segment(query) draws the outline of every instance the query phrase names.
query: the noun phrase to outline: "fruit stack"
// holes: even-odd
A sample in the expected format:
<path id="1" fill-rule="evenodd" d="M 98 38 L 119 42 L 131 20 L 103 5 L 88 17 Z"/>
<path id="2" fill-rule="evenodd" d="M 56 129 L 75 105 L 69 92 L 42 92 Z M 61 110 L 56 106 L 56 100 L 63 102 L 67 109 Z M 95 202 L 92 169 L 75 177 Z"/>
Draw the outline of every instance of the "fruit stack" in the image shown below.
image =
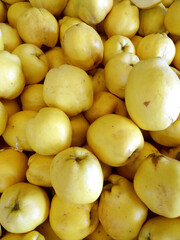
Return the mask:
<path id="1" fill-rule="evenodd" d="M 146 240 L 180 239 L 180 116 L 180 0 L 38 0 L 0 0 L 0 239 L 5 240 Z"/>

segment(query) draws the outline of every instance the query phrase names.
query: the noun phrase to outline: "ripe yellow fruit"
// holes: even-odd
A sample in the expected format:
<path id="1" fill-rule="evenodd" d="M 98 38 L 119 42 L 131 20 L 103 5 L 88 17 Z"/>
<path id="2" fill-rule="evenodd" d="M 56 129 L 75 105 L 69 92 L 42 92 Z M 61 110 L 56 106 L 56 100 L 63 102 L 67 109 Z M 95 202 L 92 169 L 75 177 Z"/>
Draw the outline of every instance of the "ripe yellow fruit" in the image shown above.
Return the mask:
<path id="1" fill-rule="evenodd" d="M 44 107 L 39 110 L 35 116 L 28 121 L 25 129 L 25 133 L 27 140 L 27 141 L 31 147 L 35 152 L 40 154 L 43 155 L 54 155 L 70 146 L 72 137 L 72 129 L 70 121 L 67 115 L 61 110 L 57 108 L 51 107 Z"/>
<path id="2" fill-rule="evenodd" d="M 2 135 L 6 127 L 7 122 L 8 118 L 8 114 L 6 109 L 3 103 L 0 101 L 0 137 Z"/>
<path id="3" fill-rule="evenodd" d="M 17 151 L 17 150 L 8 148 L 10 149 L 5 149 L 1 151 L 0 152 L 0 166 L 1 164 L 0 173 L 0 192 L 2 193 L 5 189 L 14 184 L 20 182 L 26 181 L 26 171 L 28 167 L 27 163 L 28 159 L 25 153 Z"/>
<path id="4" fill-rule="evenodd" d="M 150 58 L 148 59 L 139 61 L 132 69 L 129 75 L 128 81 L 126 85 L 125 92 L 125 101 L 127 110 L 130 116 L 135 123 L 141 128 L 145 130 L 150 130 L 154 131 L 158 130 L 162 130 L 166 128 L 172 124 L 178 117 L 180 110 L 180 84 L 179 79 L 177 75 L 169 66 L 166 61 L 162 58 Z"/>
<path id="5" fill-rule="evenodd" d="M 138 45 L 137 50 L 137 56 L 138 56 L 140 60 L 142 60 L 155 57 L 160 57 L 166 60 L 169 66 L 170 65 L 174 58 L 176 50 L 174 42 L 172 41 L 170 37 L 168 37 L 166 33 L 153 33 L 149 34 L 144 37 L 143 38 Z"/>
<path id="6" fill-rule="evenodd" d="M 121 1 L 115 5 L 113 7 L 110 12 L 104 20 L 104 30 L 108 37 L 110 37 L 114 35 L 121 35 L 125 36 L 129 38 L 133 37 L 135 35 L 139 28 L 139 9 L 133 4 L 132 4 L 130 0 L 123 0 L 125 1 Z"/>
<path id="7" fill-rule="evenodd" d="M 168 32 L 175 35 L 180 35 L 180 27 L 179 23 L 180 19 L 180 1 L 178 0 L 177 0 L 173 2 L 172 3 L 168 8 L 164 19 L 164 24 Z"/>
<path id="8" fill-rule="evenodd" d="M 83 23 L 76 24 L 68 28 L 65 32 L 63 37 L 61 41 L 62 48 L 66 59 L 68 63 L 83 69 L 85 71 L 93 69 L 101 63 L 103 58 L 103 49 L 104 51 L 103 43 L 100 36 L 99 35 L 95 29 L 89 25 L 82 22 Z"/>
<path id="9" fill-rule="evenodd" d="M 118 167 L 126 164 L 129 162 L 134 160 L 141 150 L 143 148 L 144 142 L 143 136 L 139 128 L 129 119 L 123 116 L 115 114 L 107 114 L 100 117 L 95 120 L 89 127 L 87 133 L 87 140 L 88 144 L 99 160 L 111 166 Z"/>
<path id="10" fill-rule="evenodd" d="M 92 106 L 93 100 L 93 88 L 91 80 L 87 73 L 82 69 L 72 65 L 64 64 L 59 67 L 49 70 L 45 78 L 43 90 L 43 98 L 46 104 L 49 106 L 57 107 L 63 111 L 69 116 L 74 116 L 88 109 Z"/>

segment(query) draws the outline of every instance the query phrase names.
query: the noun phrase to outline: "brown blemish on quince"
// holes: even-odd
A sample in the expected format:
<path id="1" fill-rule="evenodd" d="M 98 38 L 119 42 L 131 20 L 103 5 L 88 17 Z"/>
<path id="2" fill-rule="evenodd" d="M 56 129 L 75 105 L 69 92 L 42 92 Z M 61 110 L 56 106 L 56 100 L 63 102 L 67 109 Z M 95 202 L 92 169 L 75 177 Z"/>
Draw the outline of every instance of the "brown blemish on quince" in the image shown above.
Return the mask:
<path id="1" fill-rule="evenodd" d="M 144 104 L 146 107 L 150 104 L 150 101 L 145 101 Z"/>

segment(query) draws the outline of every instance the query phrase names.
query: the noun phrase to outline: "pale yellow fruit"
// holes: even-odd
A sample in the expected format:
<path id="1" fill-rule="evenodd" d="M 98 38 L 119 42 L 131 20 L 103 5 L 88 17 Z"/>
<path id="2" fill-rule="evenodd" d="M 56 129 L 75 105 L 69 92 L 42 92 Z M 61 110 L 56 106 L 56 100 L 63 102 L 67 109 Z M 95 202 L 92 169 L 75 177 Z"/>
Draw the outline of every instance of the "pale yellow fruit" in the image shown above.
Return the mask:
<path id="1" fill-rule="evenodd" d="M 138 63 L 139 61 L 139 59 L 135 54 L 127 52 L 123 52 L 113 56 L 106 64 L 104 69 L 105 81 L 107 89 L 113 94 L 120 98 L 124 99 L 125 97 L 125 89 L 129 74 L 134 65 Z"/>
<path id="2" fill-rule="evenodd" d="M 72 4 L 75 11 L 80 19 L 81 19 L 85 22 L 90 25 L 96 25 L 105 19 L 105 18 L 111 10 L 113 5 L 113 0 L 103 0 L 105 1 L 97 0 L 90 0 L 92 1 L 86 0 L 82 0 L 84 1 L 78 0 L 72 0 Z"/>
<path id="3" fill-rule="evenodd" d="M 43 8 L 40 8 L 32 7 L 27 9 L 18 17 L 17 24 L 17 29 L 20 36 L 25 43 L 30 43 L 40 47 L 44 45 L 48 47 L 54 47 L 58 41 L 59 31 L 58 23 L 56 19 L 47 9 Z"/>
<path id="4" fill-rule="evenodd" d="M 138 32 L 141 36 L 145 36 L 152 33 L 165 33 L 166 31 L 166 29 L 164 25 L 164 18 L 166 13 L 166 9 L 163 4 L 158 4 L 158 5 L 149 9 L 145 9 L 140 11 L 140 26 Z"/>
<path id="5" fill-rule="evenodd" d="M 180 79 L 180 72 L 177 68 L 170 66 L 172 70 L 176 73 L 179 79 Z"/>
<path id="6" fill-rule="evenodd" d="M 114 35 L 122 35 L 127 37 L 130 38 L 134 36 L 138 30 L 139 26 L 139 9 L 133 4 L 132 4 L 130 0 L 124 0 L 113 6 L 113 7 L 110 12 L 104 20 L 104 30 L 108 37 L 110 37 Z"/>
<path id="7" fill-rule="evenodd" d="M 139 128 L 129 119 L 123 116 L 115 114 L 107 114 L 101 117 L 100 117 L 93 122 L 88 129 L 87 134 L 87 140 L 88 144 L 92 150 L 99 159 L 101 161 L 111 166 L 118 167 L 126 164 L 129 162 L 134 160 L 143 147 L 144 141 L 142 134 Z"/>
<path id="8" fill-rule="evenodd" d="M 18 97 L 21 93 L 22 92 L 25 85 L 25 80 L 24 75 L 22 69 L 21 61 L 20 61 L 19 57 L 4 50 L 1 50 L 0 53 L 0 70 L 1 74 L 0 79 L 0 97 L 7 99 L 14 99 Z"/>
<path id="9" fill-rule="evenodd" d="M 2 30 L 0 30 L 0 50 L 4 50 L 4 43 L 2 34 Z"/>
<path id="10" fill-rule="evenodd" d="M 20 111 L 15 113 L 8 118 L 7 125 L 5 130 L 2 136 L 7 144 L 21 151 L 21 150 L 32 151 L 32 149 L 27 140 L 26 133 L 25 135 L 25 130 L 28 120 L 34 117 L 37 113 L 36 111 L 26 110 L 24 111 Z"/>
<path id="11" fill-rule="evenodd" d="M 5 130 L 7 124 L 8 118 L 8 114 L 6 109 L 3 103 L 0 101 L 0 137 L 2 135 Z"/>
<path id="12" fill-rule="evenodd" d="M 27 163 L 28 159 L 25 153 L 12 149 L 5 149 L 2 151 L 0 151 L 0 166 L 1 164 L 0 173 L 0 192 L 2 193 L 5 189 L 14 184 L 20 182 L 26 181 L 26 171 L 28 167 Z"/>
<path id="13" fill-rule="evenodd" d="M 74 116 L 90 108 L 93 102 L 93 88 L 91 80 L 87 73 L 82 69 L 68 64 L 64 64 L 59 67 L 49 70 L 44 81 L 43 96 L 45 102 L 48 106 L 52 106 L 60 108 L 63 111 L 69 116 Z"/>
<path id="14" fill-rule="evenodd" d="M 105 231 L 101 223 L 99 222 L 98 226 L 97 227 L 94 232 L 87 236 L 84 240 L 97 240 L 101 239 L 106 240 L 112 240 L 114 239 L 110 237 Z"/>
<path id="15" fill-rule="evenodd" d="M 29 182 L 35 185 L 41 186 L 44 187 L 52 187 L 50 179 L 50 166 L 52 162 L 52 160 L 54 156 L 47 156 L 41 155 L 37 153 L 35 153 L 31 155 L 28 160 L 28 167 L 26 173 L 26 177 L 28 181 Z"/>
<path id="16" fill-rule="evenodd" d="M 62 48 L 58 46 L 54 46 L 56 47 L 51 48 L 47 51 L 45 53 L 48 63 L 49 69 L 55 68 L 60 66 L 64 64 L 66 64 L 66 62 Z"/>
<path id="17" fill-rule="evenodd" d="M 76 24 L 72 26 L 66 30 L 62 39 L 61 44 L 65 57 L 68 63 L 83 69 L 85 71 L 93 69 L 99 65 L 102 62 L 103 56 L 104 47 L 101 38 L 95 29 L 89 25 L 82 22 L 83 23 Z"/>
<path id="18" fill-rule="evenodd" d="M 126 240 L 133 239 L 138 236 L 138 234 L 147 217 L 148 209 L 145 205 L 139 198 L 135 192 L 132 183 L 125 178 L 121 176 L 113 174 L 108 179 L 109 184 L 105 185 L 102 193 L 100 197 L 98 212 L 99 219 L 105 231 L 109 234 L 112 239 L 121 240 Z"/>
<path id="19" fill-rule="evenodd" d="M 109 92 L 107 91 L 101 91 L 94 94 L 94 99 L 93 104 L 90 109 L 84 112 L 84 115 L 89 122 L 91 123 L 101 116 L 112 113 L 118 114 L 127 117 L 127 114 L 128 116 L 126 108 L 124 101 L 115 96 Z"/>
<path id="20" fill-rule="evenodd" d="M 33 44 L 23 43 L 16 47 L 12 53 L 16 55 L 20 58 L 22 66 L 22 68 L 25 78 L 26 84 L 33 84 L 41 82 L 44 78 L 49 69 L 48 62 L 46 55 L 44 53 L 40 48 Z"/>
<path id="21" fill-rule="evenodd" d="M 95 94 L 101 91 L 106 91 L 107 89 L 105 82 L 104 73 L 104 68 L 96 68 L 94 74 L 90 75 L 92 78 L 93 89 L 93 93 Z"/>
<path id="22" fill-rule="evenodd" d="M 5 1 L 0 1 L 0 22 L 5 22 L 7 18 L 7 8 L 5 3 L 3 2 Z"/>
<path id="23" fill-rule="evenodd" d="M 177 118 L 179 114 L 180 108 L 179 100 L 180 96 L 180 84 L 179 79 L 175 72 L 170 68 L 166 61 L 162 58 L 148 58 L 150 59 L 142 60 L 134 66 L 129 75 L 128 81 L 126 85 L 125 94 L 125 101 L 127 110 L 130 116 L 135 123 L 141 128 L 145 130 L 152 130 L 150 131 L 162 130 L 166 128 L 172 124 Z"/>
<path id="24" fill-rule="evenodd" d="M 95 155 L 88 150 L 82 147 L 70 147 L 58 153 L 53 159 L 50 170 L 50 176 L 52 185 L 57 195 L 65 201 L 76 204 L 84 204 L 91 203 L 97 200 L 101 193 L 103 185 L 103 175 L 101 166 L 98 160 Z"/>
<path id="25" fill-rule="evenodd" d="M 178 117 L 178 119 L 167 128 L 163 130 L 159 131 L 150 131 L 150 135 L 153 140 L 161 145 L 169 147 L 176 147 L 180 145 L 180 117 Z"/>
<path id="26" fill-rule="evenodd" d="M 20 96 L 21 103 L 22 107 L 22 110 L 29 110 L 38 111 L 42 108 L 47 106 L 44 101 L 43 98 L 43 84 L 37 83 L 39 84 L 33 84 L 25 86 L 24 90 L 23 91 Z"/>
<path id="27" fill-rule="evenodd" d="M 162 4 L 167 8 L 175 1 L 173 0 L 162 0 Z"/>
<path id="28" fill-rule="evenodd" d="M 89 126 L 89 122 L 86 119 L 82 113 L 78 114 L 77 115 L 70 118 L 72 129 L 72 137 L 71 146 L 79 146 L 79 147 L 83 146 L 86 142 L 86 136 L 87 130 Z"/>
<path id="29" fill-rule="evenodd" d="M 63 12 L 64 15 L 67 16 L 74 17 L 78 17 L 78 15 L 73 3 L 73 0 L 69 0 Z"/>
<path id="30" fill-rule="evenodd" d="M 180 70 L 180 40 L 178 40 L 175 44 L 175 48 L 176 50 L 174 58 L 172 64 L 173 62 L 173 67 L 174 65 L 176 69 Z"/>
<path id="31" fill-rule="evenodd" d="M 72 137 L 72 129 L 70 121 L 67 115 L 61 110 L 57 108 L 51 107 L 45 107 L 40 109 L 34 118 L 30 119 L 27 124 L 25 129 L 26 135 L 27 140 L 32 149 L 37 153 L 41 154 L 42 155 L 54 155 L 70 146 Z"/>
<path id="32" fill-rule="evenodd" d="M 45 240 L 44 236 L 37 231 L 33 230 L 34 231 L 31 231 L 27 233 L 22 233 L 16 234 L 18 233 L 12 233 L 6 232 L 4 236 L 0 239 L 5 240 Z"/>
<path id="33" fill-rule="evenodd" d="M 179 162 L 180 158 L 180 146 L 176 147 L 162 147 L 160 150 L 161 153 L 166 156 L 172 158 L 177 159 Z"/>
<path id="34" fill-rule="evenodd" d="M 138 239 L 141 240 L 147 240 L 150 235 L 151 240 L 152 239 L 156 239 L 161 240 L 168 239 L 178 239 L 180 236 L 180 228 L 179 230 L 180 219 L 178 218 L 171 219 L 164 217 L 160 216 L 156 216 L 148 220 L 140 230 Z"/>
<path id="35" fill-rule="evenodd" d="M 151 8 L 157 5 L 161 2 L 163 1 L 161 0 L 145 0 L 147 1 L 141 0 L 132 0 L 130 1 L 138 7 L 138 8 L 145 9 Z"/>
<path id="36" fill-rule="evenodd" d="M 12 52 L 16 47 L 22 43 L 22 41 L 16 29 L 12 27 L 7 23 L 0 23 L 0 29 L 2 33 L 2 37 L 4 45 L 4 50 L 9 51 L 7 52 Z"/>
<path id="37" fill-rule="evenodd" d="M 0 201 L 0 211 L 1 213 L 0 218 L 0 222 L 6 231 L 13 233 L 25 233 L 33 230 L 39 225 L 47 219 L 49 212 L 50 205 L 50 201 L 46 192 L 44 189 L 29 183 L 25 182 L 20 182 L 13 185 L 9 187 L 2 193 Z"/>
<path id="38" fill-rule="evenodd" d="M 167 10 L 164 20 L 164 24 L 168 32 L 175 35 L 180 35 L 180 27 L 179 23 L 180 19 L 180 1 L 178 0 L 177 0 L 173 2 L 172 3 Z"/>
<path id="39" fill-rule="evenodd" d="M 67 240 L 78 240 L 83 239 L 88 235 L 94 231 L 97 226 L 99 221 L 98 218 L 98 202 L 96 201 L 92 203 L 86 204 L 72 204 L 62 200 L 61 198 L 56 195 L 52 199 L 51 203 L 50 214 L 49 213 L 50 224 L 53 230 L 60 239 Z"/>
<path id="40" fill-rule="evenodd" d="M 174 42 L 168 37 L 166 33 L 151 33 L 153 34 L 146 35 L 140 42 L 137 48 L 137 56 L 138 56 L 140 60 L 142 60 L 155 57 L 160 57 L 166 60 L 169 66 L 170 65 L 174 58 L 176 50 Z"/>
<path id="41" fill-rule="evenodd" d="M 65 15 L 64 17 L 59 19 L 59 25 L 60 29 L 59 34 L 59 39 L 60 43 L 62 42 L 64 35 L 67 29 L 68 29 L 72 26 L 83 22 L 82 20 L 76 17 L 72 17 L 68 16 Z"/>
<path id="42" fill-rule="evenodd" d="M 10 100 L 6 99 L 2 99 L 0 100 L 6 109 L 8 116 L 9 117 L 15 113 L 21 111 L 20 103 L 19 103 L 18 99 L 14 99 Z"/>
<path id="43" fill-rule="evenodd" d="M 9 6 L 8 10 L 7 11 L 7 18 L 9 25 L 10 25 L 14 28 L 16 28 L 17 22 L 17 21 L 19 17 L 23 12 L 29 8 L 31 8 L 32 7 L 30 3 L 28 2 L 17 2 Z"/>
<path id="44" fill-rule="evenodd" d="M 2 1 L 8 4 L 13 4 L 17 2 L 23 2 L 25 0 L 4 0 Z"/>
<path id="45" fill-rule="evenodd" d="M 134 35 L 131 39 L 132 42 L 135 48 L 135 53 L 136 53 L 138 45 L 142 39 L 143 37 L 138 35 Z"/>
<path id="46" fill-rule="evenodd" d="M 136 192 L 139 197 L 153 213 L 166 217 L 171 218 L 175 218 L 180 216 L 180 208 L 179 199 L 180 183 L 179 179 L 180 173 L 180 162 L 175 159 L 167 157 L 159 153 L 153 153 L 148 156 L 141 164 L 137 170 L 134 177 L 134 187 Z"/>
<path id="47" fill-rule="evenodd" d="M 131 40 L 128 38 L 122 35 L 114 35 L 116 36 L 112 36 L 105 41 L 104 44 L 104 50 L 103 63 L 105 66 L 107 62 L 114 56 L 119 53 L 126 52 L 127 52 L 135 54 L 135 48 Z"/>
<path id="48" fill-rule="evenodd" d="M 55 0 L 51 1 L 45 0 L 29 0 L 30 4 L 34 7 L 40 8 L 44 8 L 48 10 L 48 11 L 54 15 L 59 17 L 61 13 L 62 13 L 68 1 L 69 0 Z"/>
<path id="49" fill-rule="evenodd" d="M 49 221 L 49 217 L 48 219 L 37 227 L 36 230 L 42 234 L 45 238 L 47 240 L 60 240 L 60 238 L 56 235 L 51 226 Z"/>
<path id="50" fill-rule="evenodd" d="M 123 166 L 116 168 L 118 174 L 130 180 L 133 180 L 134 178 L 134 176 L 137 170 L 140 165 L 144 160 L 147 157 L 151 154 L 153 153 L 157 153 L 159 152 L 157 148 L 150 143 L 146 141 L 144 141 L 144 145 L 142 149 L 139 153 L 137 157 L 133 161 L 129 163 L 124 166 Z"/>
<path id="51" fill-rule="evenodd" d="M 101 166 L 104 178 L 104 180 L 105 182 L 112 173 L 113 168 L 110 166 L 100 161 L 99 161 Z M 88 146 L 90 145 L 85 144 L 87 145 L 84 145 L 83 147 L 93 153 L 92 149 Z"/>

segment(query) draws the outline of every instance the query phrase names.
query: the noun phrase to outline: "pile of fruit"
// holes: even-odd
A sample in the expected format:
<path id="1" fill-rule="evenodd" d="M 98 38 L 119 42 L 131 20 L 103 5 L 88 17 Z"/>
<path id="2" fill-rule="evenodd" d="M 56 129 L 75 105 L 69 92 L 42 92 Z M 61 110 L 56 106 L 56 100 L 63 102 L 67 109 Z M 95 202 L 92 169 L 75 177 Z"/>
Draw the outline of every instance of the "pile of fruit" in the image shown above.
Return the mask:
<path id="1" fill-rule="evenodd" d="M 180 0 L 35 0 L 1 0 L 0 5 L 0 239 L 5 240 L 150 240 L 180 239 L 180 94 Z"/>

